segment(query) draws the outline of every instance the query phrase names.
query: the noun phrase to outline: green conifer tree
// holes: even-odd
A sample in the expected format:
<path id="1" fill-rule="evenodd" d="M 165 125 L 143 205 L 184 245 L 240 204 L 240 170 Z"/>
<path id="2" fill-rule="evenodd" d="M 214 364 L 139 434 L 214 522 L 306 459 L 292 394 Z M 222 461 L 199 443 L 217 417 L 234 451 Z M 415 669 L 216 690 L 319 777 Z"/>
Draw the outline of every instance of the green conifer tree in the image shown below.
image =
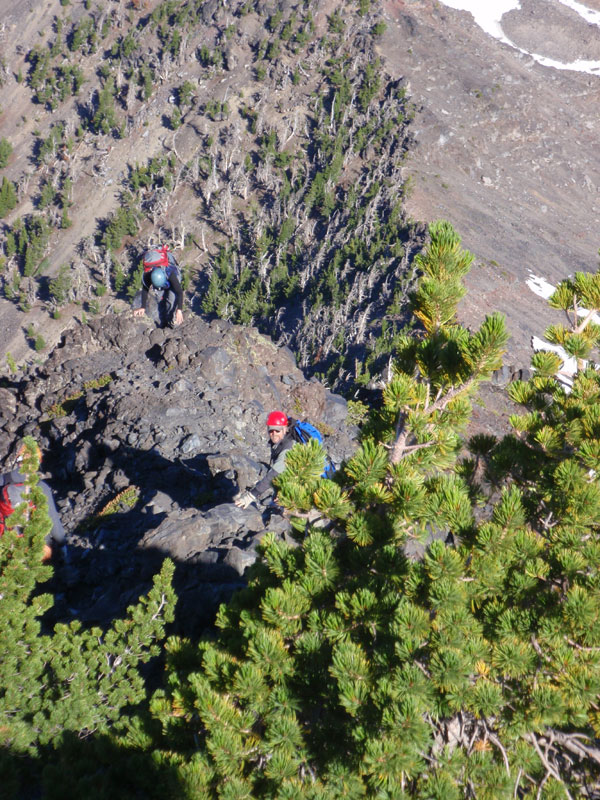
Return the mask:
<path id="1" fill-rule="evenodd" d="M 595 274 L 578 272 L 574 277 L 561 282 L 549 300 L 551 307 L 566 311 L 570 325 L 553 325 L 546 330 L 545 337 L 552 343 L 561 345 L 568 354 L 576 358 L 580 368 L 600 339 L 600 325 L 592 321 L 600 311 L 600 272 Z"/>
<path id="2" fill-rule="evenodd" d="M 66 304 L 69 298 L 69 293 L 72 287 L 71 268 L 64 263 L 59 269 L 56 277 L 49 282 L 49 291 L 53 302 L 58 306 Z"/>
<path id="3" fill-rule="evenodd" d="M 7 164 L 10 156 L 13 150 L 11 143 L 5 138 L 3 136 L 0 140 L 0 168 L 4 168 Z"/>
<path id="4" fill-rule="evenodd" d="M 3 176 L 0 188 L 0 218 L 2 218 L 17 205 L 17 199 L 15 187 L 13 182 Z"/>
<path id="5" fill-rule="evenodd" d="M 51 567 L 42 564 L 43 541 L 51 527 L 45 495 L 37 486 L 38 453 L 35 442 L 28 436 L 22 468 L 29 488 L 28 503 L 22 503 L 8 519 L 0 541 L 0 611 L 2 615 L 0 630 L 0 780 L 4 775 L 3 792 L 11 788 L 18 794 L 19 781 L 14 766 L 20 760 L 26 768 L 24 757 L 39 754 L 42 748 L 58 748 L 66 732 L 72 731 L 82 738 L 107 731 L 126 711 L 144 698 L 144 682 L 137 666 L 158 653 L 158 644 L 163 636 L 165 623 L 173 618 L 174 597 L 170 583 L 174 566 L 167 560 L 148 595 L 128 610 L 128 618 L 116 621 L 109 630 L 83 629 L 79 622 L 57 625 L 51 634 L 42 633 L 40 618 L 53 604 L 52 595 L 40 593 L 39 586 L 50 577 Z"/>
<path id="6" fill-rule="evenodd" d="M 99 133 L 108 134 L 113 128 L 117 127 L 118 123 L 115 105 L 115 86 L 113 77 L 109 75 L 104 85 L 99 91 L 97 97 L 97 106 L 93 117 L 91 121 L 91 126 L 95 133 Z"/>

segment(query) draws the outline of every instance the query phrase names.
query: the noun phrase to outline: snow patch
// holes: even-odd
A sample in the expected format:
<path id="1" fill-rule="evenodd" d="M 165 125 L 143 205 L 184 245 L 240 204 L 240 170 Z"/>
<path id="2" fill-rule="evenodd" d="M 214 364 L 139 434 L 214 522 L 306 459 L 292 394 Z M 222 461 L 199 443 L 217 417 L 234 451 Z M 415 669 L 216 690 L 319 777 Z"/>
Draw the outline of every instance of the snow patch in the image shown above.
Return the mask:
<path id="1" fill-rule="evenodd" d="M 552 344 L 533 335 L 531 342 L 534 352 L 543 350 L 554 352 L 561 358 L 562 364 L 556 374 L 556 378 L 564 385 L 568 392 L 573 385 L 573 380 L 577 370 L 577 359 L 566 352 L 562 346 Z M 547 299 L 553 294 L 556 288 L 545 279 L 530 273 L 530 277 L 526 282 L 527 286 L 538 296 Z M 582 308 L 577 308 L 577 314 L 580 318 L 587 316 L 589 310 Z M 591 320 L 596 324 L 600 324 L 600 315 L 594 313 Z M 587 360 L 582 360 L 582 369 L 588 365 Z"/>
<path id="2" fill-rule="evenodd" d="M 502 16 L 512 10 L 521 10 L 520 0 L 442 0 L 443 4 L 453 9 L 467 11 L 471 13 L 476 24 L 486 33 L 501 42 L 532 58 L 540 65 L 557 69 L 583 72 L 593 75 L 600 75 L 600 61 L 584 60 L 578 60 L 570 63 L 560 62 L 528 51 L 518 46 L 504 34 L 501 23 Z M 588 23 L 600 26 L 600 12 L 591 9 L 576 0 L 557 0 L 561 3 L 576 12 Z"/>
<path id="3" fill-rule="evenodd" d="M 531 274 L 530 278 L 526 282 L 527 286 L 537 295 L 545 299 L 549 299 L 554 292 L 556 288 L 545 279 L 541 277 Z"/>
<path id="4" fill-rule="evenodd" d="M 526 281 L 526 285 L 537 295 L 545 299 L 549 299 L 556 289 L 556 287 L 549 283 L 546 279 L 530 273 L 530 278 Z M 577 317 L 586 317 L 589 313 L 587 309 L 579 307 L 577 307 Z M 594 313 L 591 318 L 591 321 L 596 324 L 600 324 L 600 316 L 598 313 Z"/>
<path id="5" fill-rule="evenodd" d="M 589 8 L 583 4 L 574 0 L 559 0 L 559 2 L 575 11 L 588 22 L 592 24 L 600 25 L 600 12 Z"/>

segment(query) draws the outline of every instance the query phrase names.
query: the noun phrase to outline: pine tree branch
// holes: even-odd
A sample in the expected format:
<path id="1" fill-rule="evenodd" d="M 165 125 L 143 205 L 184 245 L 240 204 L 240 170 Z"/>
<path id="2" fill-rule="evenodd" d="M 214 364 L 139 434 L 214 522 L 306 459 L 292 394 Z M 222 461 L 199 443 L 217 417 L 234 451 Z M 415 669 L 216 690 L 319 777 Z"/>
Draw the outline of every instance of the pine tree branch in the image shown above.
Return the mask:
<path id="1" fill-rule="evenodd" d="M 544 653 L 535 636 L 536 635 L 531 635 L 531 642 L 534 649 L 539 656 L 542 660 L 547 662 L 551 662 L 551 658 L 544 654 Z"/>
<path id="2" fill-rule="evenodd" d="M 160 617 L 163 609 L 167 603 L 167 599 L 165 593 L 162 593 L 160 603 L 155 613 L 151 618 L 152 622 L 153 621 Z"/>
<path id="3" fill-rule="evenodd" d="M 592 319 L 595 314 L 597 313 L 596 310 L 591 310 L 582 321 L 579 325 L 574 328 L 573 333 L 576 334 L 581 334 L 586 327 Z M 576 319 L 577 317 L 577 308 L 576 310 Z"/>
<path id="4" fill-rule="evenodd" d="M 431 764 L 436 768 L 439 766 L 439 761 L 434 757 L 433 757 L 424 751 L 419 749 L 418 753 L 421 758 L 425 761 L 429 762 Z"/>
<path id="5" fill-rule="evenodd" d="M 429 442 L 412 445 L 408 445 L 404 447 L 404 454 L 412 452 L 425 448 L 432 446 L 436 443 L 431 441 Z"/>
<path id="6" fill-rule="evenodd" d="M 409 432 L 404 428 L 407 415 L 405 412 L 400 412 L 396 423 L 395 434 L 395 441 L 393 447 L 392 454 L 390 458 L 390 464 L 398 464 L 402 458 L 406 441 Z"/>
<path id="7" fill-rule="evenodd" d="M 533 734 L 527 734 L 524 738 L 531 743 L 532 743 L 540 759 L 548 774 L 544 777 L 546 781 L 549 774 L 550 775 L 560 782 L 562 783 L 560 775 L 549 762 L 546 756 L 542 751 L 536 736 Z"/>
<path id="8" fill-rule="evenodd" d="M 578 313 L 578 305 L 576 293 L 573 298 L 573 319 L 571 322 L 570 317 L 569 311 L 570 310 L 566 309 L 567 317 L 571 323 L 574 329 L 577 325 Z"/>
<path id="9" fill-rule="evenodd" d="M 552 743 L 556 742 L 564 747 L 577 756 L 588 758 L 600 765 L 600 749 L 590 746 L 585 745 L 580 739 L 590 739 L 583 734 L 568 734 L 552 729 L 551 733 L 552 739 Z"/>
<path id="10" fill-rule="evenodd" d="M 413 663 L 419 668 L 428 679 L 432 679 L 430 674 L 427 670 L 419 661 L 415 659 Z"/>
<path id="11" fill-rule="evenodd" d="M 451 401 L 460 394 L 466 391 L 474 385 L 476 381 L 475 375 L 473 376 L 464 383 L 451 388 L 447 393 L 438 399 L 433 404 L 428 410 L 432 413 L 439 410 L 444 410 Z"/>
<path id="12" fill-rule="evenodd" d="M 431 384 L 430 380 L 426 380 L 425 383 L 426 388 L 425 409 L 428 409 L 431 395 Z"/>
<path id="13" fill-rule="evenodd" d="M 549 777 L 549 773 L 547 773 L 539 784 L 537 793 L 536 794 L 536 800 L 541 800 L 543 788 Z M 533 782 L 536 783 L 537 786 L 537 782 Z"/>
<path id="14" fill-rule="evenodd" d="M 585 647 L 579 644 L 573 640 L 565 636 L 565 641 L 570 645 L 580 651 L 585 652 L 600 652 L 600 647 Z"/>
<path id="15" fill-rule="evenodd" d="M 477 726 L 476 726 L 474 730 L 470 740 L 467 747 L 467 751 L 470 755 L 471 754 L 476 740 L 478 740 L 479 736 L 479 730 Z"/>
<path id="16" fill-rule="evenodd" d="M 514 800 L 517 798 L 520 781 L 523 773 L 521 768 L 519 768 L 516 779 L 515 784 L 513 795 Z"/>
<path id="17" fill-rule="evenodd" d="M 542 751 L 537 738 L 534 734 L 531 733 L 524 736 L 525 740 L 532 743 L 547 773 L 540 786 L 537 797 L 541 797 L 541 788 L 550 775 L 562 784 L 566 795 L 571 800 L 573 800 L 572 796 L 568 790 L 558 771 L 555 768 L 549 761 L 546 755 Z"/>
<path id="18" fill-rule="evenodd" d="M 545 530 L 550 530 L 558 524 L 558 519 L 551 523 L 552 516 L 554 512 L 550 511 L 545 519 L 541 519 L 541 524 Z"/>
<path id="19" fill-rule="evenodd" d="M 409 433 L 405 426 L 407 416 L 406 412 L 400 412 L 396 424 L 395 435 L 395 439 L 390 460 L 390 464 L 398 464 L 407 452 L 416 450 L 431 446 L 436 442 L 431 442 L 408 446 L 406 444 Z M 473 377 L 459 386 L 453 387 L 444 395 L 440 396 L 441 388 L 437 393 L 435 402 L 424 409 L 431 415 L 437 411 L 444 410 L 451 401 L 460 394 L 468 390 L 475 382 L 475 377 Z"/>
<path id="20" fill-rule="evenodd" d="M 502 755 L 506 769 L 508 775 L 510 776 L 510 766 L 507 753 L 504 747 L 501 742 L 486 726 L 486 730 L 488 739 L 499 749 Z"/>

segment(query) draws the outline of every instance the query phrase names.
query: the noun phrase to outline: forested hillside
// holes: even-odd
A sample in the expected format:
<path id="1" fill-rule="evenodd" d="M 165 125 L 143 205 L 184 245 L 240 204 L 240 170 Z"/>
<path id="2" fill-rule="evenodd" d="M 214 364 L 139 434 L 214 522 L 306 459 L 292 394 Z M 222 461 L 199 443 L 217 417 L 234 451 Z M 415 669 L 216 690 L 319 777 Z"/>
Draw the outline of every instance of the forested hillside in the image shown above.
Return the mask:
<path id="1" fill-rule="evenodd" d="M 2 137 L 3 294 L 21 310 L 32 347 L 43 350 L 45 322 L 39 308 L 56 319 L 74 314 L 84 320 L 113 304 L 113 298 L 127 301 L 139 286 L 140 257 L 146 245 L 168 241 L 183 267 L 189 303 L 195 311 L 257 326 L 297 352 L 299 364 L 342 388 L 369 381 L 374 363 L 381 367 L 399 329 L 413 277 L 410 262 L 423 237 L 403 213 L 404 178 L 402 173 L 412 111 L 402 83 L 389 77 L 374 48 L 386 28 L 377 6 L 368 0 L 346 3 L 223 3 L 200 0 L 155 2 L 61 3 L 42 11 L 14 8 L 11 20 L 31 36 L 3 61 L 4 117 L 12 117 Z M 30 308 L 38 311 L 33 325 L 26 314 Z"/>

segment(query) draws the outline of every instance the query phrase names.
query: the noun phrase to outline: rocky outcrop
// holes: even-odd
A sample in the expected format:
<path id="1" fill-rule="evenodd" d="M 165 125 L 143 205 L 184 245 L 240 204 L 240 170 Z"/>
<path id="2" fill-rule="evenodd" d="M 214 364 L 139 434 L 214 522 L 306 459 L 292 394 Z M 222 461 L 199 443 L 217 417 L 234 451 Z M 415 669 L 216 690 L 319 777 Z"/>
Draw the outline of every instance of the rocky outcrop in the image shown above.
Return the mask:
<path id="1" fill-rule="evenodd" d="M 287 537 L 288 520 L 264 507 L 240 510 L 230 501 L 238 489 L 253 485 L 264 473 L 268 450 L 265 434 L 266 413 L 276 408 L 319 425 L 327 433 L 327 450 L 337 464 L 352 453 L 356 431 L 346 424 L 346 402 L 314 380 L 306 381 L 289 349 L 278 347 L 253 329 L 191 317 L 180 328 L 161 330 L 144 318 L 109 314 L 67 333 L 45 363 L 24 376 L 20 382 L 1 388 L 0 451 L 6 467 L 21 435 L 35 435 L 44 453 L 43 472 L 53 489 L 69 537 L 64 559 L 57 561 L 52 588 L 57 597 L 57 616 L 75 616 L 89 623 L 102 623 L 123 612 L 146 588 L 165 555 L 176 560 L 180 623 L 187 629 L 210 624 L 217 605 L 242 584 L 245 570 L 256 559 L 256 545 L 265 528 Z"/>

